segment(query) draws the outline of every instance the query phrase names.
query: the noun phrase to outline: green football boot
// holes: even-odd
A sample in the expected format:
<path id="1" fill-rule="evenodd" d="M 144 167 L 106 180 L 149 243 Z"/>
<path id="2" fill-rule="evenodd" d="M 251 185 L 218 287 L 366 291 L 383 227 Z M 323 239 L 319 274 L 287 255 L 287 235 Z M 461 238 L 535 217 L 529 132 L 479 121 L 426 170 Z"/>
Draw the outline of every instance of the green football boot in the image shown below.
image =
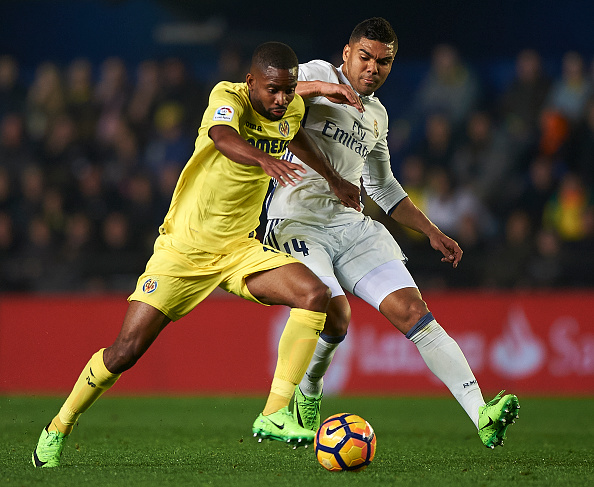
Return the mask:
<path id="1" fill-rule="evenodd" d="M 300 426 L 315 432 L 319 429 L 321 421 L 320 412 L 321 402 L 323 395 L 322 393 L 319 398 L 310 398 L 302 393 L 298 384 L 295 389 L 294 398 L 293 416 Z"/>
<path id="2" fill-rule="evenodd" d="M 253 436 L 258 438 L 259 442 L 266 439 L 281 441 L 289 444 L 296 448 L 299 446 L 307 446 L 314 441 L 315 432 L 301 427 L 294 419 L 292 414 L 288 411 L 288 407 L 285 407 L 276 412 L 266 416 L 260 414 L 255 421 L 252 428 Z"/>
<path id="3" fill-rule="evenodd" d="M 34 467 L 43 468 L 57 467 L 60 466 L 61 455 L 67 436 L 57 431 L 47 432 L 47 425 L 43 430 L 39 439 L 37 446 L 32 455 L 32 460 Z"/>
<path id="4" fill-rule="evenodd" d="M 486 447 L 493 448 L 496 446 L 503 446 L 503 441 L 506 437 L 506 429 L 519 417 L 518 412 L 520 408 L 518 399 L 514 394 L 501 395 L 506 391 L 502 390 L 495 398 L 479 408 L 479 428 L 478 433 L 481 440 Z"/>

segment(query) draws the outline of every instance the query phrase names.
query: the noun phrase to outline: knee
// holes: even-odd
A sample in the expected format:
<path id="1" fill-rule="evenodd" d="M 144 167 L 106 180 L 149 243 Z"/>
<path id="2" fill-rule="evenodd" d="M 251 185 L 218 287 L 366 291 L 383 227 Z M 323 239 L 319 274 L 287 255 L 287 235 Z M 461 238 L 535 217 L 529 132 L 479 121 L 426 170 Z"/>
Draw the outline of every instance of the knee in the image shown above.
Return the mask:
<path id="1" fill-rule="evenodd" d="M 394 299 L 380 306 L 380 310 L 398 330 L 405 334 L 424 316 L 429 312 L 426 304 L 421 297 L 414 296 L 406 299 Z"/>
<path id="2" fill-rule="evenodd" d="M 317 279 L 307 283 L 301 293 L 301 297 L 295 307 L 321 312 L 326 312 L 332 294 L 330 288 Z"/>
<path id="3" fill-rule="evenodd" d="M 310 292 L 308 300 L 310 303 L 311 308 L 310 309 L 323 312 L 327 310 L 332 294 L 331 289 L 326 285 L 323 282 L 319 281 L 313 288 Z"/>
<path id="4" fill-rule="evenodd" d="M 429 312 L 429 310 L 426 304 L 421 298 L 410 301 L 405 309 L 404 313 L 403 320 L 408 326 L 408 328 L 412 328 L 419 320 Z"/>
<path id="5" fill-rule="evenodd" d="M 336 305 L 331 301 L 327 311 L 327 316 L 324 328 L 324 333 L 331 336 L 344 336 L 347 332 L 351 317 L 351 309 L 347 301 L 346 305 Z"/>
<path id="6" fill-rule="evenodd" d="M 105 349 L 103 357 L 106 368 L 112 373 L 119 374 L 133 367 L 142 354 L 139 353 L 133 342 L 122 343 L 118 342 Z"/>

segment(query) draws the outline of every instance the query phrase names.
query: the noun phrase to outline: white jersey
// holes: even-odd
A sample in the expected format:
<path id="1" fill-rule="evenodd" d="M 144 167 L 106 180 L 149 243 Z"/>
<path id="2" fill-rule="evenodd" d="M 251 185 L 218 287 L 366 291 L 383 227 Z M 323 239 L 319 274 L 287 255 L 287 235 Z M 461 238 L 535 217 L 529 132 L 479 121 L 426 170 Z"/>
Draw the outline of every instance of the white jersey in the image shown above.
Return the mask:
<path id="1" fill-rule="evenodd" d="M 362 181 L 366 192 L 387 214 L 407 195 L 391 171 L 389 152 L 387 144 L 388 120 L 386 109 L 374 95 L 361 97 L 365 110 L 362 114 L 354 107 L 344 104 L 336 104 L 322 96 L 305 99 L 306 111 L 301 125 L 314 140 L 336 170 L 345 179 L 359 187 Z M 267 201 L 268 220 L 285 219 L 320 225 L 338 225 L 363 219 L 364 215 L 354 209 L 344 207 L 329 186 L 325 179 L 288 150 L 283 158 L 302 165 L 307 171 L 298 185 L 282 187 L 276 183 L 274 191 Z M 342 72 L 342 66 L 338 68 L 323 60 L 314 60 L 299 66 L 299 81 L 319 80 L 328 82 L 350 84 Z"/>

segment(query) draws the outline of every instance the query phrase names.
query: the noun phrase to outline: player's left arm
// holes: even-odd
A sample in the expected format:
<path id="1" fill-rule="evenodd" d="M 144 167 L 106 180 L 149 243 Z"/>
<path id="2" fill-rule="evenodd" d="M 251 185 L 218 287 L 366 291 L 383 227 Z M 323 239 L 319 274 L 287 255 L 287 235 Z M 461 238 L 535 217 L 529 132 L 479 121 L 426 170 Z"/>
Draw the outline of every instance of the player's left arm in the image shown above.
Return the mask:
<path id="1" fill-rule="evenodd" d="M 353 88 L 345 84 L 328 82 L 319 80 L 311 80 L 309 81 L 299 81 L 297 85 L 296 91 L 301 97 L 305 99 L 313 97 L 322 96 L 326 97 L 330 101 L 339 104 L 346 104 L 355 107 L 360 113 L 364 112 L 364 107 L 360 98 Z"/>
<path id="2" fill-rule="evenodd" d="M 289 150 L 301 160 L 327 180 L 331 188 L 344 206 L 353 208 L 361 212 L 360 201 L 360 188 L 346 180 L 341 176 L 331 164 L 310 136 L 302 129 L 300 129 L 289 144 Z"/>
<path id="3" fill-rule="evenodd" d="M 416 206 L 407 195 L 397 205 L 390 216 L 396 221 L 414 230 L 424 234 L 429 238 L 432 248 L 441 252 L 443 256 L 441 262 L 451 263 L 455 269 L 462 258 L 463 252 L 458 243 L 454 240 L 446 235 Z"/>
<path id="4" fill-rule="evenodd" d="M 411 200 L 394 175 L 391 168 L 389 148 L 387 142 L 387 128 L 385 128 L 377 143 L 368 156 L 363 169 L 363 183 L 368 195 L 397 222 L 414 230 L 424 234 L 429 238 L 431 246 L 442 253 L 442 262 L 451 263 L 456 268 L 462 256 L 462 251 L 458 243 L 443 233 Z M 385 126 L 387 127 L 387 114 Z"/>

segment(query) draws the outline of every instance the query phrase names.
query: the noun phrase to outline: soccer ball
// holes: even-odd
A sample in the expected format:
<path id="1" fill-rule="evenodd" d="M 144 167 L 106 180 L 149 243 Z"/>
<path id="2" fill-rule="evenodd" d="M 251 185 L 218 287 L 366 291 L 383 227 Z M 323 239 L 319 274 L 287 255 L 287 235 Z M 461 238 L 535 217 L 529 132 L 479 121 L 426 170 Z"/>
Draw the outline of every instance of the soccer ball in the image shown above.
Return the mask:
<path id="1" fill-rule="evenodd" d="M 314 451 L 320 464 L 329 471 L 359 471 L 365 469 L 374 458 L 376 446 L 376 439 L 374 431 L 370 424 L 358 415 L 347 413 L 339 413 L 331 416 L 324 421 L 318 430 L 314 439 Z"/>

